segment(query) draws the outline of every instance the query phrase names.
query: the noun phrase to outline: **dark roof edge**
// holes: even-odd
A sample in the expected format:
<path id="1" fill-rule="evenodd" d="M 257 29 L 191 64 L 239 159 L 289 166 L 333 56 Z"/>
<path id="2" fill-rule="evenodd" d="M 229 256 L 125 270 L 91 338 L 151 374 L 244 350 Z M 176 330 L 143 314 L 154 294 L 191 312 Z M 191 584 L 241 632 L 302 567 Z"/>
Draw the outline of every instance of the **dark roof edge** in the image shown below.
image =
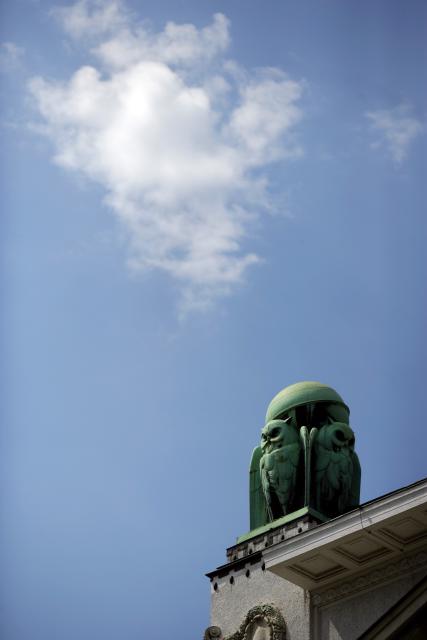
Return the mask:
<path id="1" fill-rule="evenodd" d="M 232 571 L 236 571 L 243 567 L 247 564 L 255 564 L 259 562 L 262 558 L 262 551 L 257 551 L 237 560 L 225 564 L 218 567 L 214 570 L 205 574 L 211 580 L 215 577 L 221 578 L 226 575 Z"/>
<path id="2" fill-rule="evenodd" d="M 360 504 L 357 509 L 363 508 L 375 502 L 379 501 L 383 499 L 402 492 L 402 493 L 410 489 L 427 482 L 427 478 L 423 478 L 415 482 L 377 497 L 365 502 Z M 349 513 L 351 512 L 346 512 Z"/>

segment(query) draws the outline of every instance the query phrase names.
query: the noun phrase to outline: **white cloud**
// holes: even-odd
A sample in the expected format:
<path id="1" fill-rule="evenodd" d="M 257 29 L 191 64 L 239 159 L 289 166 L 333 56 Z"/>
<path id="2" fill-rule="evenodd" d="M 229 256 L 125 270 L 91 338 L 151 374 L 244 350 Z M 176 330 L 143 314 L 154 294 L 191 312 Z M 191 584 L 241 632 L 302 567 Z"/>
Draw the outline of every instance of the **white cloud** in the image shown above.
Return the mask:
<path id="1" fill-rule="evenodd" d="M 251 81 L 241 89 L 241 103 L 231 114 L 229 129 L 239 142 L 242 148 L 246 148 L 247 162 L 251 162 L 255 165 L 266 163 L 285 154 L 300 155 L 301 148 L 289 143 L 286 152 L 281 143 L 281 135 L 289 130 L 300 120 L 301 111 L 298 105 L 302 92 L 302 84 L 288 79 L 278 69 L 266 69 L 260 77 Z"/>
<path id="2" fill-rule="evenodd" d="M 8 41 L 0 44 L 0 71 L 5 73 L 15 71 L 20 65 L 25 52 L 25 49 L 19 46 L 12 42 Z"/>
<path id="3" fill-rule="evenodd" d="M 127 12 L 123 3 L 119 0 L 78 0 L 76 3 L 68 6 L 56 7 L 51 11 L 52 15 L 59 21 L 67 34 L 76 39 L 86 37 L 102 36 L 120 28 L 125 27 L 130 16 Z"/>
<path id="4" fill-rule="evenodd" d="M 106 201 L 121 221 L 128 234 L 130 251 L 129 265 L 133 270 L 161 269 L 179 281 L 184 305 L 195 308 L 207 307 L 216 296 L 229 293 L 242 280 L 249 265 L 259 262 L 259 256 L 244 250 L 245 239 L 260 208 L 269 206 L 265 181 L 258 173 L 270 162 L 285 156 L 299 155 L 300 151 L 292 136 L 292 130 L 301 117 L 300 100 L 303 86 L 276 69 L 264 69 L 251 76 L 224 61 L 223 56 L 229 41 L 228 20 L 219 13 L 206 28 L 168 23 L 164 31 L 154 34 L 124 21 L 124 9 L 117 3 L 80 1 L 60 16 L 72 35 L 92 35 L 90 46 L 102 67 L 86 66 L 77 70 L 69 80 L 57 83 L 34 77 L 29 86 L 43 120 L 44 131 L 56 146 L 55 162 L 68 169 L 78 171 L 105 187 Z M 94 24 L 100 11 L 99 28 Z M 98 38 L 108 32 L 108 38 Z"/>
<path id="5" fill-rule="evenodd" d="M 142 60 L 161 61 L 173 66 L 189 64 L 193 66 L 210 60 L 227 49 L 229 43 L 228 20 L 223 14 L 216 14 L 211 25 L 199 30 L 192 24 L 179 25 L 172 22 L 167 23 L 163 32 L 155 34 L 142 27 L 130 28 L 124 28 L 115 33 L 111 38 L 103 42 L 92 51 L 106 65 L 118 69 L 125 68 Z"/>
<path id="6" fill-rule="evenodd" d="M 401 105 L 395 108 L 368 112 L 364 115 L 371 121 L 372 128 L 380 135 L 380 139 L 374 144 L 374 148 L 380 146 L 384 146 L 390 154 L 393 160 L 396 164 L 400 164 L 406 159 L 410 145 L 423 131 L 424 128 L 421 122 L 412 115 L 409 105 Z"/>

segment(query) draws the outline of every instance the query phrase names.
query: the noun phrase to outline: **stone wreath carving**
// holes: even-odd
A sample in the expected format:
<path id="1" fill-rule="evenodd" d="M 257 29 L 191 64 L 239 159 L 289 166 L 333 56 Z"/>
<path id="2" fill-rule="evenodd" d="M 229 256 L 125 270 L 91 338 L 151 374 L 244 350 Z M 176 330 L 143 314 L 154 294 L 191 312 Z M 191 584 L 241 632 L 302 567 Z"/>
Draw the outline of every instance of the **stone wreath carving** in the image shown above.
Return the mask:
<path id="1" fill-rule="evenodd" d="M 281 613 L 277 608 L 270 604 L 258 605 L 249 610 L 237 632 L 224 638 L 219 627 L 213 626 L 206 629 L 204 636 L 204 640 L 265 640 L 286 640 L 286 627 L 284 619 Z"/>
<path id="2" fill-rule="evenodd" d="M 204 634 L 204 640 L 223 640 L 223 637 L 222 632 L 220 628 L 216 626 L 211 626 L 206 629 L 206 630 Z"/>

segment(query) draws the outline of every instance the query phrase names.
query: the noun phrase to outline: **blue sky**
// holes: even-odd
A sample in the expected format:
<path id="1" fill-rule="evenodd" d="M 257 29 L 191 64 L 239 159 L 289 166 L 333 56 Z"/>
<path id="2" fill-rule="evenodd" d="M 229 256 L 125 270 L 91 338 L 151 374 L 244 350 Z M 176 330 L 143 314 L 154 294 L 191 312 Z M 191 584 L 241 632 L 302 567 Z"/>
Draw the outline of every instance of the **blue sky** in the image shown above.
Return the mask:
<path id="1" fill-rule="evenodd" d="M 288 1 L 244 2 L 237 0 L 86 1 L 73 4 L 18 0 L 3 3 L 0 28 L 3 293 L 3 419 L 0 468 L 2 493 L 1 565 L 2 636 L 7 640 L 126 640 L 200 637 L 209 620 L 209 583 L 203 574 L 224 561 L 226 547 L 248 529 L 247 470 L 252 449 L 258 442 L 266 407 L 275 393 L 288 384 L 308 378 L 335 386 L 349 405 L 362 471 L 363 502 L 425 477 L 426 287 L 426 4 L 421 1 Z"/>

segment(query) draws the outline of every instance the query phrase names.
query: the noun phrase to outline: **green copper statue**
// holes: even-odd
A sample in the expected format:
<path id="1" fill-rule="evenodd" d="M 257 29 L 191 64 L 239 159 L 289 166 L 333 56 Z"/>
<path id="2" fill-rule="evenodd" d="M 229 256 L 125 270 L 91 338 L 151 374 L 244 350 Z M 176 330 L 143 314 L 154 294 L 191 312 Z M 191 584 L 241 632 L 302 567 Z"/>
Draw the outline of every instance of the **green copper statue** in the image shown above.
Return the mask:
<path id="1" fill-rule="evenodd" d="M 262 430 L 261 439 L 261 447 L 262 455 L 260 459 L 259 468 L 261 483 L 269 521 L 273 520 L 294 510 L 297 491 L 298 471 L 301 465 L 301 457 L 302 445 L 299 432 L 293 420 L 289 417 L 284 420 L 270 420 Z"/>
<path id="2" fill-rule="evenodd" d="M 336 391 L 326 385 L 316 382 L 301 382 L 285 388 L 273 398 L 267 410 L 266 423 L 261 434 L 261 445 L 254 449 L 250 469 L 250 526 L 251 530 L 304 507 L 310 507 L 327 517 L 335 517 L 357 506 L 359 502 L 361 472 L 358 457 L 354 450 L 355 436 L 349 425 L 349 409 Z"/>

